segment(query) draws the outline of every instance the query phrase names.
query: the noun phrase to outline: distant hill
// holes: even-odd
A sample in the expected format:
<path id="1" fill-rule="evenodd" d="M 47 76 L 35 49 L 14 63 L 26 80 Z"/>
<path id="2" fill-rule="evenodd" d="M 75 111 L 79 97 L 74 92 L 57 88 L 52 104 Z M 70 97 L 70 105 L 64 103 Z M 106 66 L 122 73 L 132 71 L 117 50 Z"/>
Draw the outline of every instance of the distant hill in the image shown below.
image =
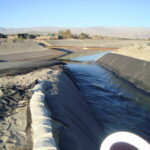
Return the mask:
<path id="1" fill-rule="evenodd" d="M 137 39 L 135 38 L 144 39 L 150 38 L 150 28 L 142 27 L 97 27 L 79 28 L 74 28 L 56 27 L 36 27 L 34 28 L 0 28 L 0 33 L 6 34 L 23 33 L 29 33 L 46 34 L 52 32 L 58 32 L 60 30 L 70 29 L 74 34 L 78 34 L 82 32 L 92 35 L 95 35 L 110 36 L 124 38 L 130 38 Z"/>

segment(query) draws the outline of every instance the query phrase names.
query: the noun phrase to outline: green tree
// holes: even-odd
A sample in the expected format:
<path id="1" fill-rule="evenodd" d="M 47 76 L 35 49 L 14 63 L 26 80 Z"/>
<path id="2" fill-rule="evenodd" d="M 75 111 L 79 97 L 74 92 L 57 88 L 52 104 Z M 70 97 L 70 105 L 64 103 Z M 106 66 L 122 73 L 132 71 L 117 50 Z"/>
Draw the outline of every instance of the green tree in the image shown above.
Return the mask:
<path id="1" fill-rule="evenodd" d="M 82 39 L 90 39 L 90 36 L 88 34 L 84 33 L 80 33 L 79 38 Z"/>
<path id="2" fill-rule="evenodd" d="M 63 30 L 59 31 L 58 38 L 61 39 L 68 39 L 72 37 L 72 34 L 70 30 L 69 29 L 67 30 Z"/>

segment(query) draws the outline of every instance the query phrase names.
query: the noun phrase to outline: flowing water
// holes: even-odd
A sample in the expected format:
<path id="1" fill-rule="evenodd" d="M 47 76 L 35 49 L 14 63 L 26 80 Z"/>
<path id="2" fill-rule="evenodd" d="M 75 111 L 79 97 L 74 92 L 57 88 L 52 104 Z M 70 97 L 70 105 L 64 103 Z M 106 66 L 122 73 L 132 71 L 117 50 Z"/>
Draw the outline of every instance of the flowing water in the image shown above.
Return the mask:
<path id="1" fill-rule="evenodd" d="M 150 113 L 149 108 L 144 105 L 150 100 L 150 96 L 141 91 L 122 79 L 118 77 L 114 74 L 101 66 L 96 64 L 94 60 L 106 53 L 99 53 L 101 54 L 96 54 L 88 56 L 84 56 L 77 58 L 75 58 L 72 60 L 83 61 L 84 63 L 68 63 L 67 66 L 72 73 L 81 92 L 81 94 L 85 96 L 88 103 L 95 117 L 103 131 L 103 137 L 107 136 L 113 132 L 120 131 L 129 131 L 135 133 L 139 135 L 145 139 L 150 142 Z M 90 63 L 85 63 L 85 61 L 90 61 Z"/>

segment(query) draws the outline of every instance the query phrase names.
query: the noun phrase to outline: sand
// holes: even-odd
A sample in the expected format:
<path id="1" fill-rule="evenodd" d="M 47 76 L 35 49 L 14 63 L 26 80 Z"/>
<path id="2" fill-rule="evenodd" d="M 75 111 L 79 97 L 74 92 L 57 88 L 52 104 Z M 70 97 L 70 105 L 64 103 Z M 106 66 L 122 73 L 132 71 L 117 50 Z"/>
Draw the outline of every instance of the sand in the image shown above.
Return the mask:
<path id="1" fill-rule="evenodd" d="M 5 87 L 6 86 L 10 86 L 14 85 L 19 86 L 27 86 L 34 82 L 34 81 L 38 79 L 39 80 L 48 80 L 50 79 L 52 75 L 50 74 L 53 72 L 53 68 L 55 70 L 55 69 L 59 69 L 57 70 L 62 69 L 58 66 L 54 66 L 54 68 L 53 65 L 51 70 L 50 68 L 35 70 L 36 71 L 32 71 L 29 73 L 24 74 L 20 75 L 10 76 L 4 76 L 0 78 L 0 85 Z M 53 76 L 55 76 L 54 74 Z"/>
<path id="2" fill-rule="evenodd" d="M 13 61 L 32 60 L 47 60 L 57 58 L 61 56 L 68 55 L 73 55 L 61 49 L 50 49 L 53 47 L 70 49 L 71 51 L 69 52 L 74 52 L 74 54 L 81 55 L 85 53 L 90 53 L 90 51 L 102 50 L 104 50 L 100 48 L 108 48 L 113 50 L 115 48 L 119 48 L 131 46 L 131 47 L 136 44 L 137 45 L 150 45 L 150 41 L 142 40 L 105 40 L 107 39 L 101 40 L 77 40 L 73 39 L 67 40 L 19 40 L 15 39 L 17 40 L 1 40 L 0 43 L 0 62 L 5 62 L 9 61 L 9 62 Z M 142 48 L 145 49 L 145 48 L 146 47 Z"/>
<path id="3" fill-rule="evenodd" d="M 128 46 L 115 50 L 114 53 L 127 56 L 143 60 L 150 61 L 150 44 L 143 44 L 145 45 L 139 44 L 135 44 L 131 46 Z"/>
<path id="4" fill-rule="evenodd" d="M 70 47 L 68 46 L 75 47 L 101 47 L 116 48 L 121 48 L 126 46 L 130 46 L 136 44 L 150 44 L 150 41 L 142 40 L 126 40 L 128 39 L 124 40 L 120 39 L 121 40 L 113 40 L 109 39 L 111 40 L 106 39 L 102 40 L 92 40 L 84 39 L 86 40 L 70 39 L 66 40 L 68 39 L 64 40 L 47 40 L 48 43 L 52 46 L 56 46 L 60 47 L 60 46 L 64 47 L 62 46 L 68 47 L 66 46 Z"/>
<path id="5" fill-rule="evenodd" d="M 0 133 L 4 136 L 0 136 L 1 144 L 0 148 L 4 149 L 17 150 L 31 149 L 32 145 L 32 142 L 36 140 L 38 139 L 38 137 L 36 133 L 35 136 L 31 135 L 31 131 L 27 129 L 30 122 L 30 117 L 31 119 L 30 113 L 28 113 L 28 109 L 29 105 L 28 104 L 29 97 L 28 95 L 28 99 L 25 99 L 23 95 L 22 95 L 17 105 L 16 106 L 18 107 L 11 111 L 14 112 L 7 117 L 4 113 L 4 119 L 0 121 L 0 129 L 3 129 L 3 131 L 0 130 Z M 27 87 L 29 86 L 36 81 L 41 81 L 39 80 L 47 81 L 45 80 L 53 81 L 57 80 L 57 73 L 58 75 L 61 69 L 60 67 L 55 66 L 55 67 L 33 71 L 32 72 L 21 75 L 11 76 L 4 76 L 0 78 L 0 86 L 4 89 L 13 87 L 19 87 L 21 90 L 21 87 Z M 31 103 L 32 111 L 32 117 L 34 125 L 33 129 L 37 131 L 37 130 L 43 132 L 48 129 L 43 128 L 43 130 L 41 126 L 39 123 L 39 128 L 37 128 L 38 126 L 36 121 L 37 113 L 35 114 L 36 107 L 37 105 L 33 102 L 38 99 L 37 98 L 38 95 L 37 88 L 34 88 L 34 90 L 32 90 L 33 94 L 33 96 L 30 101 Z M 16 97 L 11 96 L 11 98 L 15 100 L 14 102 L 17 100 L 18 96 Z M 52 137 L 53 137 L 51 132 L 50 135 L 51 138 L 50 142 L 54 141 Z M 4 94 L 2 90 L 1 91 L 1 96 L 0 98 L 3 98 Z M 31 93 L 31 88 L 30 88 L 26 91 L 30 93 Z M 39 141 L 36 141 L 36 147 L 38 144 L 39 146 Z M 7 108 L 10 107 L 9 109 L 13 109 L 11 106 L 7 106 Z M 38 119 L 40 124 L 40 119 L 38 114 Z M 39 134 L 39 136 L 43 135 L 45 139 L 45 136 L 43 134 Z M 52 147 L 52 150 L 57 148 Z M 14 139 L 11 138 L 14 137 Z M 33 148 L 36 149 L 35 147 Z"/>
<path id="6" fill-rule="evenodd" d="M 65 52 L 61 51 L 60 51 L 46 47 L 43 46 L 40 42 L 33 40 L 21 40 L 17 39 L 15 40 L 0 40 L 0 62 L 10 62 L 14 61 L 31 60 L 46 60 L 53 59 L 65 54 Z"/>
<path id="7" fill-rule="evenodd" d="M 30 94 L 29 95 L 28 88 L 30 87 L 18 86 L 12 85 L 14 86 L 9 86 L 1 87 L 0 106 L 0 112 L 1 110 L 0 117 L 0 140 L 1 144 L 0 145 L 0 149 L 17 150 L 22 150 L 31 148 L 31 137 L 28 141 L 30 126 L 29 128 L 30 117 L 28 114 L 28 106 Z"/>
<path id="8" fill-rule="evenodd" d="M 57 51 L 44 48 L 35 41 L 31 40 L 11 40 L 7 41 L 3 40 L 5 41 L 0 41 L 0 76 L 1 74 L 0 83 L 0 100 L 1 98 L 0 104 L 1 110 L 4 113 L 1 113 L 0 128 L 0 143 L 1 141 L 0 149 L 15 150 L 19 150 L 32 149 L 34 141 L 32 138 L 36 137 L 37 140 L 37 133 L 34 137 L 31 133 L 32 128 L 31 128 L 31 116 L 29 107 L 29 102 L 32 95 L 31 89 L 29 88 L 32 83 L 36 84 L 37 80 L 49 80 L 54 79 L 56 74 L 53 74 L 53 70 L 57 70 L 57 66 L 52 69 L 39 69 L 40 68 L 51 66 L 59 63 L 55 61 L 49 61 L 49 59 L 55 58 L 60 56 L 64 54 L 64 52 Z M 41 126 L 38 130 L 42 130 Z M 24 74 L 22 75 L 16 75 L 18 74 Z M 22 89 L 25 92 L 21 92 Z M 38 116 L 35 113 L 34 116 Z M 33 92 L 34 97 L 35 92 Z M 36 142 L 39 144 L 39 141 Z M 34 70 L 38 69 L 40 70 Z M 52 134 L 51 135 L 52 138 Z"/>
<path id="9" fill-rule="evenodd" d="M 35 52 L 41 51 L 46 49 L 44 48 L 39 44 L 36 41 L 32 40 L 21 40 L 17 39 L 15 40 L 1 40 L 0 43 L 0 55 L 12 54 L 17 53 Z"/>

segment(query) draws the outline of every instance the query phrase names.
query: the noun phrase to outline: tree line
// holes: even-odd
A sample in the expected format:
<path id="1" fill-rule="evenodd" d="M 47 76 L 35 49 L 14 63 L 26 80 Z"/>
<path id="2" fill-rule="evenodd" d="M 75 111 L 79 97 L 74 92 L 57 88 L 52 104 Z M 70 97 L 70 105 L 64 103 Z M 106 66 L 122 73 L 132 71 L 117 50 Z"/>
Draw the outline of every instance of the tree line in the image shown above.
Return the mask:
<path id="1" fill-rule="evenodd" d="M 62 30 L 58 32 L 58 39 L 71 39 L 69 38 L 78 39 L 90 39 L 91 38 L 88 34 L 84 33 L 76 34 L 72 34 L 70 30 L 69 29 L 67 30 Z"/>

